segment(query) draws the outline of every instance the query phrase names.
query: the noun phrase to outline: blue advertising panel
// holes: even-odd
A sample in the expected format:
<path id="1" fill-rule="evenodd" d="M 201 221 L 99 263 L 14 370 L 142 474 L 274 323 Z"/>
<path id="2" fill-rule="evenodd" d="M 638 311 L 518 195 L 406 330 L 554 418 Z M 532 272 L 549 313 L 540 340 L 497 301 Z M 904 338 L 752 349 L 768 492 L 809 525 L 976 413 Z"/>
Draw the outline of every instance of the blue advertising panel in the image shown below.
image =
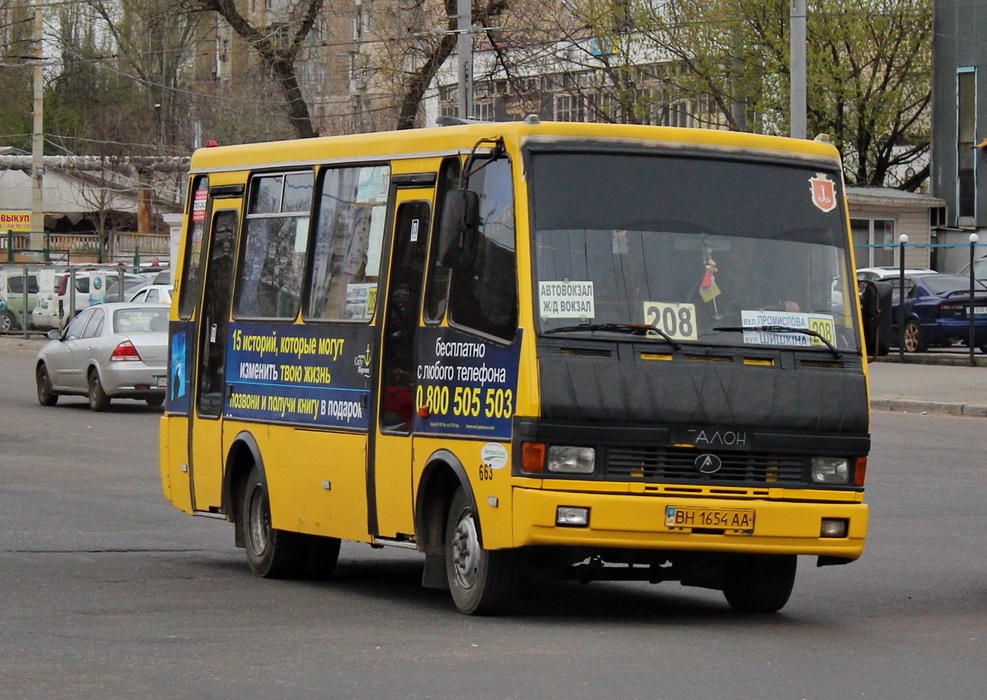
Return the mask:
<path id="1" fill-rule="evenodd" d="M 515 412 L 521 337 L 519 330 L 511 346 L 504 347 L 448 328 L 422 328 L 418 331 L 415 433 L 450 434 L 507 440 L 511 437 L 512 419 Z"/>
<path id="2" fill-rule="evenodd" d="M 185 415 L 189 414 L 190 398 L 190 384 L 193 341 L 192 334 L 193 324 L 189 322 L 170 322 L 169 327 L 169 367 L 165 408 L 166 412 Z"/>
<path id="3" fill-rule="evenodd" d="M 369 423 L 369 395 L 371 384 L 371 360 L 373 348 L 373 329 L 368 326 L 335 326 L 310 324 L 230 323 L 228 336 L 224 416 L 274 423 L 367 430 Z"/>

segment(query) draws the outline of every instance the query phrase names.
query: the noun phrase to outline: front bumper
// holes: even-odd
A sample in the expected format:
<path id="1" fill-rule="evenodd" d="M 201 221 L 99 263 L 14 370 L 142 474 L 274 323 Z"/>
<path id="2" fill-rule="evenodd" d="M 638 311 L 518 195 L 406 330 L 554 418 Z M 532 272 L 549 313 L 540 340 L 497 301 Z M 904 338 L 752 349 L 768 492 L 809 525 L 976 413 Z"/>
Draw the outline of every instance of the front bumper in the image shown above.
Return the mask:
<path id="1" fill-rule="evenodd" d="M 597 493 L 515 488 L 513 498 L 514 546 L 545 545 L 662 550 L 814 555 L 855 560 L 863 553 L 868 524 L 868 507 L 865 503 L 784 501 L 764 499 L 692 498 L 687 497 Z M 750 533 L 705 531 L 701 532 L 671 528 L 665 525 L 667 506 L 732 510 L 755 510 L 755 527 Z M 559 505 L 590 509 L 588 527 L 557 526 L 556 513 Z M 821 538 L 821 522 L 823 518 L 847 519 L 848 535 L 843 538 Z"/>

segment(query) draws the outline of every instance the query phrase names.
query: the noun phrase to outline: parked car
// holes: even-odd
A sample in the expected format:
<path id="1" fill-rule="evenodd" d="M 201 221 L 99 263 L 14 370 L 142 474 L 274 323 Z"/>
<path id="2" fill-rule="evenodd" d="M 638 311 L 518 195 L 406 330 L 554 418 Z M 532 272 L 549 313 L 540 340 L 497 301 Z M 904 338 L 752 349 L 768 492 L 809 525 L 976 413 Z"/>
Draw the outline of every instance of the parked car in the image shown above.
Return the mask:
<path id="1" fill-rule="evenodd" d="M 170 304 L 172 299 L 173 286 L 169 284 L 151 284 L 133 288 L 129 293 L 128 301 L 132 303 L 163 303 Z"/>
<path id="2" fill-rule="evenodd" d="M 909 352 L 922 352 L 933 346 L 947 346 L 957 342 L 968 343 L 969 337 L 970 278 L 965 276 L 933 273 L 905 274 L 905 298 L 903 315 L 899 288 L 896 284 L 892 289 L 892 313 L 891 344 L 896 345 L 900 336 L 900 319 L 904 318 L 904 349 Z M 987 285 L 975 281 L 974 306 L 975 344 L 981 351 L 987 353 Z"/>
<path id="3" fill-rule="evenodd" d="M 876 281 L 887 281 L 899 278 L 901 271 L 899 267 L 893 266 L 880 266 L 876 267 L 871 267 L 859 268 L 856 272 L 857 280 Z M 905 268 L 905 275 L 921 275 L 934 273 L 937 271 L 927 268 Z"/>
<path id="4" fill-rule="evenodd" d="M 161 304 L 108 303 L 92 306 L 82 311 L 63 332 L 53 330 L 49 332 L 50 341 L 39 350 L 35 367 L 38 399 L 43 406 L 55 406 L 60 395 L 83 395 L 88 397 L 90 408 L 94 411 L 105 411 L 113 398 L 141 399 L 153 406 L 160 406 L 165 399 L 167 377 L 168 329 L 169 306 Z"/>
<path id="5" fill-rule="evenodd" d="M 23 268 L 9 268 L 0 271 L 0 332 L 7 332 L 20 329 L 26 324 L 30 323 L 29 318 L 30 312 L 37 302 L 37 296 L 39 289 L 38 275 L 36 271 L 28 271 L 26 275 Z M 25 285 L 27 289 L 27 297 L 25 306 Z"/>
<path id="6" fill-rule="evenodd" d="M 61 328 L 71 320 L 69 317 L 70 309 L 74 309 L 74 315 L 78 315 L 90 305 L 107 301 L 120 301 L 119 284 L 120 271 L 115 269 L 106 270 L 80 269 L 74 273 L 74 293 L 69 289 L 70 272 L 64 272 L 57 278 L 56 293 L 56 306 Z M 148 280 L 147 276 L 128 273 L 124 273 L 125 294 L 128 289 L 146 284 Z"/>
<path id="7" fill-rule="evenodd" d="M 974 273 L 975 279 L 982 281 L 987 281 L 987 256 L 974 260 Z M 968 277 L 969 273 L 970 265 L 966 264 L 957 274 Z"/>
<path id="8" fill-rule="evenodd" d="M 150 283 L 154 276 L 154 273 L 143 273 L 125 274 L 124 279 L 122 298 L 121 298 L 119 273 L 113 273 L 107 275 L 106 302 L 113 302 L 126 301 L 136 289 Z"/>
<path id="9" fill-rule="evenodd" d="M 43 267 L 38 269 L 39 283 L 39 290 L 36 302 L 31 312 L 31 323 L 34 328 L 45 330 L 58 328 L 60 324 L 57 303 L 57 288 L 59 276 L 64 270 L 54 267 Z"/>

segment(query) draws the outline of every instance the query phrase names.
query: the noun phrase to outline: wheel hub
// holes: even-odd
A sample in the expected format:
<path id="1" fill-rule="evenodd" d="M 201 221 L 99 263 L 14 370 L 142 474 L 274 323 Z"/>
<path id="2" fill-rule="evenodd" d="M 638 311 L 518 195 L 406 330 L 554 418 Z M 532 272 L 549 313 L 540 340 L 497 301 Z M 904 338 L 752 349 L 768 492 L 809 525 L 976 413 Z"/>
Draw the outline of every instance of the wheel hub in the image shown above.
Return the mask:
<path id="1" fill-rule="evenodd" d="M 257 555 L 262 555 L 267 547 L 269 539 L 270 524 L 267 509 L 264 502 L 263 490 L 258 486 L 251 490 L 249 497 L 247 532 L 252 548 Z"/>
<path id="2" fill-rule="evenodd" d="M 471 514 L 467 513 L 460 520 L 453 535 L 452 548 L 453 563 L 457 578 L 461 585 L 465 588 L 470 588 L 475 584 L 479 563 L 480 549 L 475 525 Z"/>

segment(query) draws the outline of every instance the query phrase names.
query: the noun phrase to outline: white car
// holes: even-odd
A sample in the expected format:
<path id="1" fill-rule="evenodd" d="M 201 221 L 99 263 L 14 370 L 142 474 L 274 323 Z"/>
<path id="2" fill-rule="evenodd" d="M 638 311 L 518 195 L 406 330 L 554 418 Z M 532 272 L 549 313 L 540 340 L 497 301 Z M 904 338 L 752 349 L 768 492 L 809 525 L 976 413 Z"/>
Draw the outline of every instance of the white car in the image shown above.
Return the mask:
<path id="1" fill-rule="evenodd" d="M 896 266 L 879 266 L 877 267 L 867 267 L 857 269 L 856 274 L 858 280 L 873 281 L 886 281 L 895 279 L 900 277 L 900 268 Z M 905 276 L 914 275 L 934 274 L 937 271 L 926 268 L 905 268 Z"/>
<path id="2" fill-rule="evenodd" d="M 129 303 L 159 303 L 170 304 L 172 300 L 173 286 L 169 284 L 149 284 L 133 289 L 128 299 Z"/>

